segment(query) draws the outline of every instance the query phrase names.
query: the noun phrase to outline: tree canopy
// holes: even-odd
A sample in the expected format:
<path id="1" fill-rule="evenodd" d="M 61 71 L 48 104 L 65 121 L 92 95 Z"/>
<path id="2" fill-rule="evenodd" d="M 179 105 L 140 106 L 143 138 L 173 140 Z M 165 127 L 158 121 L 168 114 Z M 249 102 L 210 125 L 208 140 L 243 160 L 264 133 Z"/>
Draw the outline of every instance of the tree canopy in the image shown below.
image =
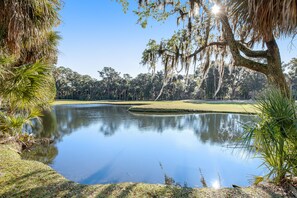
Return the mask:
<path id="1" fill-rule="evenodd" d="M 188 72 L 190 66 L 195 64 L 200 65 L 205 76 L 213 60 L 219 65 L 221 79 L 224 74 L 223 66 L 241 66 L 265 74 L 271 84 L 281 89 L 285 95 L 289 95 L 289 90 L 281 66 L 281 59 L 278 46 L 276 39 L 282 36 L 289 37 L 295 36 L 297 29 L 297 2 L 289 0 L 280 1 L 276 0 L 269 1 L 259 0 L 213 0 L 215 1 L 201 0 L 138 0 L 139 8 L 136 13 L 139 17 L 138 22 L 144 27 L 147 25 L 149 17 L 161 21 L 168 19 L 170 17 L 176 17 L 178 24 L 182 23 L 178 28 L 178 30 L 171 38 L 162 40 L 159 44 L 153 40 L 149 41 L 147 48 L 143 53 L 142 63 L 149 65 L 153 70 L 159 60 L 163 63 L 166 76 L 171 77 L 173 72 L 184 70 Z"/>
<path id="2" fill-rule="evenodd" d="M 258 93 L 264 89 L 266 80 L 264 75 L 241 68 L 235 68 L 231 74 L 226 67 L 224 81 L 220 90 L 215 97 L 214 93 L 217 89 L 217 85 L 219 80 L 219 70 L 215 66 L 210 68 L 202 84 L 200 86 L 201 78 L 198 73 L 189 75 L 187 80 L 184 75 L 176 74 L 170 79 L 164 87 L 163 82 L 165 78 L 164 72 L 159 71 L 155 74 L 145 73 L 138 74 L 136 77 L 132 77 L 128 74 L 121 74 L 110 67 L 104 67 L 99 73 L 100 79 L 94 79 L 87 75 L 82 75 L 68 68 L 62 67 L 55 68 L 54 73 L 57 91 L 56 98 L 61 99 L 94 100 L 155 100 L 159 95 L 158 99 L 163 100 L 205 99 L 253 99 Z"/>

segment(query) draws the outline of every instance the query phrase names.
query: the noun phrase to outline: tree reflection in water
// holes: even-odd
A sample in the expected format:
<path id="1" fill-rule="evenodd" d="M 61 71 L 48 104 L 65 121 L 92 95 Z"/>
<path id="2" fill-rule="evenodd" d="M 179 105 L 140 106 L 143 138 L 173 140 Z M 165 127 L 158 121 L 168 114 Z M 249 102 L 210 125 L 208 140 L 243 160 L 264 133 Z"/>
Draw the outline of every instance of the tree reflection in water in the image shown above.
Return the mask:
<path id="1" fill-rule="evenodd" d="M 232 142 L 239 137 L 242 131 L 241 124 L 250 121 L 251 117 L 247 115 L 233 114 L 173 114 L 175 115 L 163 114 L 158 115 L 148 114 L 130 113 L 127 106 L 92 105 L 65 105 L 61 106 L 55 106 L 52 112 L 47 112 L 42 120 L 44 128 L 36 127 L 35 134 L 40 137 L 54 138 L 57 142 L 64 136 L 70 134 L 80 128 L 87 127 L 92 124 L 100 122 L 100 127 L 97 129 L 106 136 L 111 136 L 115 134 L 121 126 L 128 130 L 132 126 L 137 126 L 139 132 L 154 131 L 161 133 L 166 129 L 177 129 L 181 131 L 185 129 L 193 129 L 198 139 L 203 142 L 216 143 L 220 144 L 228 142 Z"/>
<path id="2" fill-rule="evenodd" d="M 98 130 L 106 136 L 112 136 L 119 131 L 120 127 L 122 127 L 128 131 L 132 126 L 137 128 L 140 133 L 144 133 L 147 131 L 153 131 L 161 133 L 165 130 L 172 129 L 177 129 L 181 131 L 188 129 L 193 131 L 199 142 L 222 145 L 234 142 L 240 135 L 242 131 L 240 123 L 244 123 L 250 121 L 251 117 L 246 115 L 232 114 L 176 114 L 172 115 L 166 114 L 161 115 L 130 113 L 127 106 L 117 106 L 92 104 L 90 105 L 67 105 L 55 106 L 51 112 L 47 112 L 42 119 L 43 127 L 36 125 L 34 129 L 34 132 L 37 137 L 53 138 L 55 142 L 61 141 L 63 137 L 72 133 L 81 128 L 90 126 L 95 123 L 100 123 Z M 51 163 L 58 152 L 54 144 L 47 147 L 37 149 L 37 151 L 31 152 L 41 156 L 39 160 L 46 163 Z M 30 154 L 28 154 L 26 158 L 30 158 Z"/>

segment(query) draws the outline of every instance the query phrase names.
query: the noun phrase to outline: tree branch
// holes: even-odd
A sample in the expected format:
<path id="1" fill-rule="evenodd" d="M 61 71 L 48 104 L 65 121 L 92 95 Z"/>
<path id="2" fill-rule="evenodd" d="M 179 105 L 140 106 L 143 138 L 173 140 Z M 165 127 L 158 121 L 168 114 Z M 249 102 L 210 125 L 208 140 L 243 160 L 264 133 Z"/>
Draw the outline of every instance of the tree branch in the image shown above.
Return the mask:
<path id="1" fill-rule="evenodd" d="M 208 44 L 203 46 L 196 49 L 192 54 L 188 55 L 188 58 L 192 58 L 193 57 L 208 47 L 213 46 L 225 46 L 229 43 L 225 42 L 212 42 Z M 167 52 L 172 54 L 176 54 L 176 52 L 169 49 L 164 49 L 164 47 L 161 51 L 160 49 L 159 52 Z M 178 54 L 179 56 L 183 56 L 185 54 Z M 165 55 L 170 56 L 171 56 L 173 55 L 167 54 Z"/>
<path id="2" fill-rule="evenodd" d="M 223 30 L 224 36 L 227 42 L 231 52 L 233 58 L 235 62 L 235 66 L 242 66 L 252 70 L 266 74 L 267 72 L 267 64 L 260 63 L 246 58 L 241 55 L 240 53 L 240 49 L 243 49 L 242 53 L 248 53 L 246 54 L 254 55 L 254 54 L 249 52 L 252 52 L 248 50 L 243 48 L 240 43 L 235 40 L 233 32 L 229 23 L 228 17 L 225 13 L 221 13 L 219 16 L 223 27 Z"/>
<path id="3" fill-rule="evenodd" d="M 202 51 L 203 50 L 207 48 L 208 47 L 216 45 L 219 46 L 225 46 L 229 43 L 225 42 L 212 42 L 208 44 L 201 47 L 197 49 L 190 55 L 189 54 L 189 58 L 190 58 L 196 55 Z"/>
<path id="4" fill-rule="evenodd" d="M 254 58 L 267 58 L 268 54 L 268 52 L 266 49 L 265 51 L 263 50 L 256 51 L 252 50 L 244 45 L 238 41 L 237 40 L 238 45 L 238 49 L 246 55 L 246 56 Z"/>

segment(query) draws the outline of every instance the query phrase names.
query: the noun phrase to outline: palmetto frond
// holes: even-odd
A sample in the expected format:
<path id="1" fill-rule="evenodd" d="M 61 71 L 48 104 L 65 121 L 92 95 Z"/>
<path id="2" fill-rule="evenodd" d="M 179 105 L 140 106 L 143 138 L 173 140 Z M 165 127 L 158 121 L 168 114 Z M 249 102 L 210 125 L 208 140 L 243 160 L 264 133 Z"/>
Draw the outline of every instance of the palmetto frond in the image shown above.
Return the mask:
<path id="1" fill-rule="evenodd" d="M 41 116 L 41 113 L 37 108 L 33 109 L 29 112 L 23 112 L 16 115 L 10 115 L 3 113 L 5 112 L 0 112 L 0 131 L 6 133 L 6 134 L 15 135 L 20 133 L 23 129 L 25 125 L 31 125 L 33 119 L 39 119 L 39 116 Z"/>
<path id="2" fill-rule="evenodd" d="M 0 93 L 1 97 L 13 108 L 18 108 L 26 110 L 29 110 L 33 107 L 48 103 L 54 99 L 55 91 L 54 84 L 54 80 L 51 74 L 52 68 L 46 64 L 39 62 L 37 63 L 16 68 L 12 68 L 11 75 L 6 76 L 4 79 L 0 80 L 0 87 L 1 85 Z"/>
<path id="3" fill-rule="evenodd" d="M 57 60 L 58 48 L 57 50 L 58 43 L 61 38 L 61 37 L 58 32 L 54 31 L 50 31 L 45 34 L 45 38 L 39 44 L 37 43 L 34 45 L 28 48 L 25 47 L 27 46 L 23 46 L 20 57 L 17 65 L 21 65 L 35 62 L 38 60 L 43 60 L 41 61 L 49 64 L 53 64 L 57 62 Z"/>
<path id="4" fill-rule="evenodd" d="M 251 148 L 257 152 L 263 160 L 263 164 L 267 167 L 270 172 L 265 176 L 268 178 L 274 178 L 277 183 L 281 182 L 285 177 L 288 174 L 296 176 L 297 172 L 296 163 L 297 156 L 296 152 L 297 146 L 297 114 L 295 102 L 286 97 L 284 97 L 281 91 L 272 89 L 268 91 L 259 99 L 257 107 L 260 113 L 258 115 L 259 119 L 254 126 L 245 126 L 245 133 L 242 141 L 246 148 Z"/>
<path id="5" fill-rule="evenodd" d="M 59 0 L 0 0 L 0 23 L 1 41 L 8 50 L 12 53 L 18 54 L 24 44 L 28 48 L 37 44 L 41 44 L 46 37 L 47 32 L 60 23 L 58 11 L 60 10 L 61 5 Z"/>
<path id="6" fill-rule="evenodd" d="M 271 38 L 272 34 L 276 36 L 285 35 L 295 35 L 297 32 L 297 0 L 231 0 L 229 5 L 231 8 L 230 10 L 237 19 L 238 20 L 234 22 L 238 22 L 243 21 L 250 26 L 254 38 L 264 38 L 265 41 Z"/>
<path id="7" fill-rule="evenodd" d="M 9 66 L 15 61 L 13 56 L 0 56 L 0 78 L 6 78 L 4 77 L 8 74 L 10 74 Z"/>
<path id="8" fill-rule="evenodd" d="M 52 74 L 52 66 L 56 61 L 58 52 L 57 47 L 60 37 L 57 32 L 53 31 L 53 27 L 57 26 L 60 21 L 58 13 L 61 7 L 61 0 L 1 0 L 0 3 L 0 103 L 2 110 L 0 117 L 0 131 L 14 135 L 21 132 L 24 125 L 30 123 L 32 119 L 40 115 L 41 108 L 49 108 L 49 103 L 54 99 L 55 93 L 55 83 Z"/>

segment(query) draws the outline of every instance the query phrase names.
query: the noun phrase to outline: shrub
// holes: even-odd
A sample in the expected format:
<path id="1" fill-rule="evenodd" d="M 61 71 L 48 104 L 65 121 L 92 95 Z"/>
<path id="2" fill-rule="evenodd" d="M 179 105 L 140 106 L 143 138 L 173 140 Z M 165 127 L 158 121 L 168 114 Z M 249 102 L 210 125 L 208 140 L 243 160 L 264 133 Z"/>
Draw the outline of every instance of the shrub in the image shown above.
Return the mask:
<path id="1" fill-rule="evenodd" d="M 245 131 L 241 143 L 245 146 L 243 147 L 255 152 L 255 154 L 260 156 L 263 160 L 263 164 L 268 168 L 269 172 L 265 177 L 268 179 L 272 179 L 279 185 L 288 176 L 297 176 L 297 114 L 295 101 L 283 96 L 280 90 L 270 89 L 263 94 L 258 100 L 257 108 L 258 110 L 258 120 L 253 124 L 244 126 Z"/>

